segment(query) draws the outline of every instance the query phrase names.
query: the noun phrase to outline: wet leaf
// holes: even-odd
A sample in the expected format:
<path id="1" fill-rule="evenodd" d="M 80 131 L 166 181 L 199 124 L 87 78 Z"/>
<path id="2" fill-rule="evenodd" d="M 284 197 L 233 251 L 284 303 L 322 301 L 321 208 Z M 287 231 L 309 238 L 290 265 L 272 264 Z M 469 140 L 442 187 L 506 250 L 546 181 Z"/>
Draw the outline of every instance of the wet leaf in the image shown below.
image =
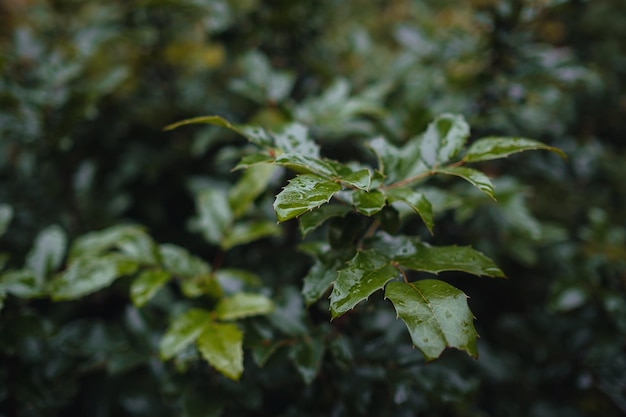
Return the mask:
<path id="1" fill-rule="evenodd" d="M 227 250 L 235 246 L 252 242 L 265 237 L 276 236 L 280 234 L 281 230 L 275 222 L 264 220 L 259 220 L 255 221 L 238 221 L 224 237 L 220 246 L 225 250 Z"/>
<path id="2" fill-rule="evenodd" d="M 247 168 L 235 185 L 229 190 L 228 197 L 229 203 L 235 217 L 239 217 L 246 212 L 254 200 L 266 189 L 269 182 L 277 167 L 270 164 L 262 163 L 258 163 Z"/>
<path id="3" fill-rule="evenodd" d="M 556 153 L 566 160 L 567 157 L 563 151 L 557 148 L 546 145 L 538 141 L 524 138 L 496 137 L 487 137 L 478 140 L 471 145 L 467 150 L 463 159 L 465 162 L 474 162 L 483 161 L 507 157 L 512 154 L 529 150 L 537 150 L 539 149 L 548 150 Z"/>
<path id="4" fill-rule="evenodd" d="M 418 214 L 432 235 L 434 225 L 433 212 L 431 204 L 424 194 L 415 191 L 409 188 L 403 187 L 405 188 L 397 188 L 385 189 L 385 193 L 390 202 L 400 201 L 405 203 Z"/>
<path id="5" fill-rule="evenodd" d="M 357 252 L 355 257 L 350 260 L 345 267 L 339 271 L 330 298 L 330 308 L 332 317 L 335 318 L 343 314 L 353 308 L 360 302 L 368 298 L 371 294 L 380 289 L 389 281 L 398 275 L 396 268 L 392 266 L 388 260 L 377 252 L 372 250 Z"/>
<path id="6" fill-rule="evenodd" d="M 219 245 L 221 242 L 226 232 L 231 226 L 234 219 L 233 214 L 229 205 L 227 195 L 224 191 L 216 189 L 207 189 L 196 195 L 196 205 L 197 215 L 191 222 L 190 227 L 195 231 L 200 232 L 209 243 Z"/>
<path id="7" fill-rule="evenodd" d="M 495 191 L 491 181 L 484 173 L 470 168 L 462 167 L 451 167 L 447 168 L 440 168 L 435 172 L 443 174 L 456 176 L 464 179 L 469 182 L 494 200 L 495 200 Z"/>
<path id="8" fill-rule="evenodd" d="M 469 126 L 462 116 L 451 114 L 443 114 L 430 123 L 422 138 L 420 149 L 421 158 L 428 166 L 433 167 L 446 163 L 456 156 L 460 151 L 469 137 L 470 130 Z"/>
<path id="9" fill-rule="evenodd" d="M 326 204 L 312 211 L 303 214 L 299 219 L 299 225 L 302 235 L 305 236 L 312 231 L 323 224 L 327 220 L 333 217 L 343 217 L 352 210 L 348 205 L 332 204 Z"/>
<path id="10" fill-rule="evenodd" d="M 467 296 L 461 291 L 442 281 L 436 280 L 422 280 L 413 283 L 391 282 L 386 286 L 385 295 L 393 304 L 399 317 L 404 321 L 409 331 L 413 344 L 421 350 L 427 360 L 433 360 L 440 356 L 444 349 L 448 347 L 456 348 L 466 352 L 473 357 L 477 357 L 478 353 L 476 345 L 477 334 L 473 324 L 473 316 L 467 304 Z"/>
<path id="11" fill-rule="evenodd" d="M 356 190 L 353 194 L 352 199 L 354 205 L 358 212 L 367 216 L 371 216 L 381 211 L 385 207 L 386 201 L 386 197 L 382 192 L 375 190 L 368 192 L 360 190 Z"/>
<path id="12" fill-rule="evenodd" d="M 124 269 L 123 260 L 112 257 L 82 257 L 72 261 L 66 270 L 55 278 L 51 283 L 52 298 L 55 300 L 66 300 L 78 298 L 89 294 L 95 292 L 108 286 L 121 276 L 119 269 Z"/>
<path id="13" fill-rule="evenodd" d="M 315 175 L 305 174 L 293 178 L 285 188 L 278 194 L 274 203 L 274 208 L 279 222 L 286 221 L 327 203 L 334 194 L 341 189 L 340 185 L 333 181 L 328 181 L 321 177 Z"/>
<path id="14" fill-rule="evenodd" d="M 369 191 L 370 185 L 371 187 L 372 177 L 371 172 L 367 169 L 361 169 L 363 170 L 356 171 L 344 176 L 339 178 L 341 182 L 365 191 Z"/>

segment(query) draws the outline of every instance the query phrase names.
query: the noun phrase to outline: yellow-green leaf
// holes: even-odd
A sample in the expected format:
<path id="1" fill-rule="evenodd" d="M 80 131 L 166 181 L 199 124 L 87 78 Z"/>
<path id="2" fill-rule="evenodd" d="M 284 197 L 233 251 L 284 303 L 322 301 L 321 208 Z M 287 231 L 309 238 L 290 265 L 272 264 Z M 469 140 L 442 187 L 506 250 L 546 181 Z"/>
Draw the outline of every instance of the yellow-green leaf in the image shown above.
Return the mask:
<path id="1" fill-rule="evenodd" d="M 197 346 L 200 353 L 205 360 L 216 369 L 228 378 L 235 380 L 239 379 L 243 371 L 243 334 L 236 325 L 210 322 L 203 330 L 197 341 Z"/>

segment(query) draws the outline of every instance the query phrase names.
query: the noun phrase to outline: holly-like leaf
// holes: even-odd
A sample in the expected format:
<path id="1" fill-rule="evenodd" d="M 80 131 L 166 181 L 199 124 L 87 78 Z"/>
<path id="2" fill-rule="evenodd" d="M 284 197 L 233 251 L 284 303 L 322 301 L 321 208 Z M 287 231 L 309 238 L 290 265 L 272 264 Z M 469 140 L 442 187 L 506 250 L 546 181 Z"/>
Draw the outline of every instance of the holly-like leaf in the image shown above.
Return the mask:
<path id="1" fill-rule="evenodd" d="M 353 308 L 360 302 L 368 298 L 371 294 L 380 289 L 389 281 L 397 276 L 398 272 L 395 267 L 392 266 L 388 260 L 377 252 L 372 250 L 359 252 L 347 263 L 346 267 L 338 272 L 337 278 L 334 284 L 330 299 L 330 308 L 332 317 L 335 318 L 343 314 Z"/>
<path id="2" fill-rule="evenodd" d="M 317 337 L 302 339 L 292 347 L 289 353 L 289 356 L 306 385 L 312 382 L 319 371 L 325 351 L 325 346 L 324 341 Z"/>
<path id="3" fill-rule="evenodd" d="M 229 190 L 228 197 L 229 203 L 235 217 L 239 217 L 246 212 L 252 203 L 267 187 L 269 181 L 277 168 L 271 164 L 259 163 L 249 167 L 242 175 L 235 185 Z"/>
<path id="4" fill-rule="evenodd" d="M 341 182 L 365 191 L 369 191 L 371 184 L 372 180 L 372 176 L 370 170 L 366 169 L 361 169 L 339 178 Z"/>
<path id="5" fill-rule="evenodd" d="M 462 116 L 451 114 L 443 114 L 430 123 L 426 131 L 423 136 L 420 147 L 421 154 L 421 158 L 428 166 L 433 167 L 446 163 L 456 156 L 460 151 L 469 137 L 470 130 L 469 126 Z"/>
<path id="6" fill-rule="evenodd" d="M 197 346 L 203 358 L 209 362 L 212 366 L 228 378 L 235 380 L 239 379 L 243 371 L 243 334 L 236 325 L 232 324 L 209 322 L 200 335 L 197 340 Z"/>
<path id="7" fill-rule="evenodd" d="M 202 309 L 191 309 L 177 317 L 173 321 L 162 338 L 160 344 L 160 355 L 162 359 L 166 360 L 172 357 L 192 343 L 208 328 L 213 321 L 210 312 Z"/>
<path id="8" fill-rule="evenodd" d="M 411 139 L 401 148 L 396 147 L 383 138 L 376 138 L 368 144 L 378 158 L 379 171 L 386 177 L 385 183 L 389 184 L 415 176 L 431 170 L 421 159 L 420 142 L 415 138 Z"/>
<path id="9" fill-rule="evenodd" d="M 235 246 L 248 243 L 265 237 L 276 236 L 280 234 L 280 228 L 273 222 L 265 220 L 246 221 L 242 221 L 235 223 L 231 230 L 229 230 L 222 240 L 221 246 L 225 251 Z"/>
<path id="10" fill-rule="evenodd" d="M 270 134 L 262 128 L 256 126 L 236 125 L 231 123 L 220 116 L 212 115 L 208 116 L 203 116 L 186 119 L 166 126 L 162 129 L 166 131 L 175 129 L 182 126 L 193 124 L 208 124 L 227 128 L 247 138 L 250 142 L 255 143 L 261 146 L 269 146 L 273 145 L 273 140 Z"/>
<path id="11" fill-rule="evenodd" d="M 470 168 L 462 167 L 450 167 L 446 168 L 440 168 L 435 171 L 438 173 L 455 176 L 462 178 L 469 182 L 494 200 L 496 200 L 494 187 L 491 181 L 484 173 Z"/>
<path id="12" fill-rule="evenodd" d="M 400 201 L 405 203 L 418 214 L 431 234 L 434 226 L 433 213 L 431 204 L 424 194 L 415 191 L 409 188 L 403 187 L 401 188 L 393 188 L 385 189 L 385 193 L 390 202 Z"/>
<path id="13" fill-rule="evenodd" d="M 452 347 L 466 352 L 475 359 L 478 355 L 476 344 L 477 334 L 473 324 L 473 316 L 467 304 L 467 296 L 461 291 L 442 281 L 429 279 L 412 283 L 392 282 L 386 286 L 385 295 L 393 304 L 399 317 L 404 321 L 409 331 L 413 344 L 421 350 L 427 360 L 433 360 L 440 356 L 445 348 Z"/>
<path id="14" fill-rule="evenodd" d="M 117 247 L 118 244 L 126 239 L 146 234 L 143 228 L 135 225 L 118 225 L 103 230 L 87 233 L 77 238 L 72 245 L 70 252 L 70 258 L 74 258 L 85 255 L 98 256 Z"/>
<path id="15" fill-rule="evenodd" d="M 463 158 L 464 162 L 474 162 L 483 161 L 507 157 L 512 154 L 529 150 L 537 150 L 539 149 L 548 150 L 556 153 L 563 158 L 567 158 L 564 152 L 557 148 L 546 145 L 538 141 L 525 138 L 495 137 L 488 137 L 477 140 L 467 150 Z"/>
<path id="16" fill-rule="evenodd" d="M 274 209 L 276 213 L 278 221 L 281 222 L 291 219 L 320 206 L 328 202 L 333 195 L 341 189 L 341 185 L 335 182 L 316 175 L 307 174 L 294 177 L 285 188 L 278 194 L 274 203 Z"/>
<path id="17" fill-rule="evenodd" d="M 226 232 L 231 226 L 234 219 L 232 210 L 229 205 L 227 195 L 224 191 L 217 189 L 207 189 L 196 195 L 196 203 L 197 217 L 193 218 L 190 224 L 190 228 L 195 231 L 200 232 L 209 243 L 219 245 L 221 242 Z"/>
<path id="18" fill-rule="evenodd" d="M 327 220 L 333 217 L 344 217 L 351 209 L 349 206 L 337 204 L 328 204 L 318 208 L 318 209 L 303 214 L 299 219 L 299 225 L 302 235 L 305 236 L 312 231 L 321 225 Z"/>
<path id="19" fill-rule="evenodd" d="M 258 164 L 263 164 L 274 163 L 275 157 L 262 153 L 253 153 L 255 154 L 245 155 L 233 169 L 235 171 L 243 169 L 247 169 L 254 166 Z"/>
<path id="20" fill-rule="evenodd" d="M 271 300 L 267 297 L 261 294 L 241 293 L 237 293 L 230 297 L 223 298 L 218 304 L 216 308 L 216 314 L 219 319 L 229 321 L 256 315 L 267 314 L 273 311 L 274 306 Z"/>
<path id="21" fill-rule="evenodd" d="M 48 227 L 40 232 L 37 236 L 33 247 L 26 258 L 26 266 L 34 272 L 38 282 L 42 283 L 47 275 L 52 271 L 56 270 L 61 264 L 65 255 L 67 244 L 67 240 L 65 232 L 58 226 L 54 225 Z"/>
<path id="22" fill-rule="evenodd" d="M 480 276 L 504 277 L 504 273 L 500 269 L 496 267 L 493 261 L 480 252 L 475 250 L 470 247 L 448 246 L 432 246 L 426 243 L 419 242 L 408 238 L 402 246 L 398 246 L 394 260 L 403 266 L 410 269 L 437 274 L 444 271 L 461 271 Z"/>
<path id="23" fill-rule="evenodd" d="M 350 169 L 340 164 L 331 162 L 331 161 L 297 153 L 287 153 L 279 155 L 275 158 L 274 163 L 285 167 L 299 174 L 313 174 L 325 177 L 328 179 L 336 177 L 340 175 L 340 170 L 344 173 L 349 173 Z"/>
<path id="24" fill-rule="evenodd" d="M 151 270 L 144 270 L 131 284 L 130 291 L 131 298 L 134 304 L 138 307 L 145 305 L 157 292 L 161 288 L 164 286 L 171 277 L 169 272 L 161 270 Z"/>
<path id="25" fill-rule="evenodd" d="M 375 190 L 368 192 L 361 190 L 356 190 L 353 194 L 352 201 L 358 212 L 367 216 L 371 216 L 381 211 L 385 207 L 386 201 L 386 197 L 382 192 Z"/>

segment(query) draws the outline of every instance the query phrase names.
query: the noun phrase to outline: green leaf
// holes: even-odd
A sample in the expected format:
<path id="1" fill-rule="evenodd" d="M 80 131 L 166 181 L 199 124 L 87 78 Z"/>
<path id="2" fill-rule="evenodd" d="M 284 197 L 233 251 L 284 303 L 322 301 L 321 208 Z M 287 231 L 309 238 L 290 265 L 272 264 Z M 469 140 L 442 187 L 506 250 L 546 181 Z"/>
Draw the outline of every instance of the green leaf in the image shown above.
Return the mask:
<path id="1" fill-rule="evenodd" d="M 337 272 L 343 264 L 342 260 L 339 258 L 328 260 L 317 258 L 315 262 L 303 280 L 302 294 L 307 306 L 311 305 L 321 298 L 331 286 L 337 277 Z"/>
<path id="2" fill-rule="evenodd" d="M 279 222 L 286 221 L 315 208 L 327 203 L 334 194 L 341 189 L 341 185 L 333 181 L 328 181 L 321 177 L 315 175 L 305 174 L 293 178 L 285 188 L 278 194 L 274 203 L 274 208 Z"/>
<path id="3" fill-rule="evenodd" d="M 233 220 L 233 213 L 228 203 L 228 199 L 227 195 L 224 191 L 216 189 L 207 189 L 196 195 L 196 209 L 198 213 L 196 218 L 194 218 L 190 224 L 190 228 L 194 231 L 200 232 L 209 243 L 219 245 L 221 242 L 227 230 L 231 227 Z"/>
<path id="4" fill-rule="evenodd" d="M 108 286 L 115 281 L 118 277 L 122 275 L 120 269 L 124 269 L 123 261 L 115 257 L 81 257 L 70 262 L 69 267 L 52 281 L 52 298 L 55 300 L 67 300 L 79 298 L 97 291 Z"/>
<path id="5" fill-rule="evenodd" d="M 247 211 L 251 204 L 267 187 L 269 181 L 277 168 L 271 164 L 260 163 L 251 166 L 245 171 L 235 185 L 229 190 L 228 197 L 229 204 L 235 217 L 239 217 Z"/>
<path id="6" fill-rule="evenodd" d="M 385 183 L 389 184 L 427 172 L 430 170 L 421 159 L 420 144 L 421 142 L 415 138 L 411 139 L 401 148 L 396 147 L 383 138 L 376 138 L 368 144 L 377 156 L 378 160 L 379 170 L 386 178 Z"/>
<path id="7" fill-rule="evenodd" d="M 37 236 L 33 247 L 26 258 L 26 266 L 33 271 L 40 285 L 49 273 L 59 268 L 64 258 L 67 246 L 67 238 L 65 232 L 58 226 L 54 225 L 48 227 L 40 232 Z"/>
<path id="8" fill-rule="evenodd" d="M 274 306 L 271 300 L 267 297 L 260 294 L 242 293 L 238 293 L 230 297 L 223 298 L 218 304 L 216 308 L 217 317 L 222 320 L 230 321 L 255 315 L 267 314 L 273 311 Z"/>
<path id="9" fill-rule="evenodd" d="M 260 153 L 254 153 L 256 154 L 247 155 L 243 157 L 235 167 L 232 171 L 235 171 L 243 169 L 247 169 L 254 166 L 258 164 L 262 165 L 274 162 L 275 158 L 266 154 Z"/>
<path id="10" fill-rule="evenodd" d="M 339 178 L 341 182 L 365 191 L 369 191 L 371 185 L 372 179 L 372 175 L 369 169 L 362 169 L 341 177 Z"/>
<path id="11" fill-rule="evenodd" d="M 118 225 L 99 231 L 87 233 L 77 238 L 72 245 L 70 252 L 70 257 L 74 258 L 79 256 L 88 255 L 98 256 L 117 247 L 118 243 L 126 239 L 141 235 L 145 235 L 145 230 L 141 227 L 133 225 Z"/>
<path id="12" fill-rule="evenodd" d="M 353 194 L 352 199 L 354 205 L 358 212 L 367 216 L 371 216 L 381 211 L 385 207 L 386 201 L 386 197 L 382 192 L 375 190 L 368 192 L 360 190 L 356 190 Z"/>
<path id="13" fill-rule="evenodd" d="M 120 251 L 131 259 L 146 265 L 157 266 L 160 262 L 160 256 L 159 249 L 151 237 L 144 233 L 139 234 L 125 235 L 114 245 L 121 250 Z"/>
<path id="14" fill-rule="evenodd" d="M 257 221 L 239 222 L 235 223 L 233 227 L 223 238 L 221 246 L 225 251 L 235 246 L 248 243 L 265 237 L 276 236 L 280 234 L 281 230 L 275 222 L 264 220 L 255 220 Z"/>
<path id="15" fill-rule="evenodd" d="M 560 149 L 546 145 L 538 141 L 524 138 L 496 137 L 487 137 L 478 140 L 469 147 L 463 158 L 464 161 L 471 162 L 483 161 L 507 157 L 512 154 L 529 150 L 536 150 L 540 149 L 547 150 L 554 152 L 566 160 L 566 154 Z"/>
<path id="16" fill-rule="evenodd" d="M 400 201 L 405 203 L 419 215 L 429 231 L 432 235 L 432 230 L 434 226 L 433 213 L 431 204 L 424 194 L 415 191 L 409 188 L 392 188 L 384 190 L 385 193 L 390 202 Z"/>
<path id="17" fill-rule="evenodd" d="M 35 272 L 29 269 L 24 269 L 20 270 L 8 271 L 0 275 L 0 294 L 8 293 L 23 298 L 29 298 L 38 297 L 43 295 L 42 287 L 42 283 L 35 274 Z"/>
<path id="18" fill-rule="evenodd" d="M 0 238 L 5 233 L 12 219 L 14 214 L 13 209 L 10 205 L 6 204 L 0 204 Z"/>
<path id="19" fill-rule="evenodd" d="M 480 252 L 475 250 L 470 247 L 448 246 L 430 246 L 429 244 L 407 239 L 404 245 L 398 247 L 393 260 L 405 267 L 410 269 L 437 274 L 444 271 L 461 271 L 480 276 L 504 277 L 504 273 L 500 269 L 496 267 L 493 261 Z"/>
<path id="20" fill-rule="evenodd" d="M 320 368 L 325 351 L 325 346 L 324 341 L 319 338 L 309 338 L 311 337 L 301 340 L 290 348 L 289 356 L 303 380 L 306 384 L 310 384 L 315 378 Z"/>
<path id="21" fill-rule="evenodd" d="M 164 361 L 171 358 L 195 341 L 213 322 L 210 312 L 202 309 L 190 309 L 174 319 L 163 336 L 160 342 L 160 356 Z"/>
<path id="22" fill-rule="evenodd" d="M 140 307 L 144 305 L 156 294 L 158 290 L 164 286 L 171 277 L 169 272 L 161 270 L 145 270 L 135 279 L 131 285 L 130 290 L 131 299 L 136 306 Z"/>
<path id="23" fill-rule="evenodd" d="M 181 289 L 185 297 L 192 298 L 198 297 L 204 295 L 214 298 L 220 298 L 224 295 L 221 287 L 215 278 L 213 274 L 207 274 L 205 275 L 199 275 L 192 277 L 186 277 L 180 280 Z"/>
<path id="24" fill-rule="evenodd" d="M 461 291 L 442 281 L 436 280 L 423 280 L 412 283 L 396 282 L 389 283 L 385 290 L 385 295 L 393 304 L 399 317 L 404 321 L 409 331 L 413 344 L 421 350 L 427 360 L 433 360 L 440 356 L 446 347 L 453 347 L 466 352 L 475 359 L 478 355 L 476 340 L 478 335 L 473 325 L 473 316 L 467 304 L 467 296 Z"/>
<path id="25" fill-rule="evenodd" d="M 216 280 L 226 293 L 230 294 L 234 294 L 250 287 L 257 288 L 261 286 L 262 282 L 258 275 L 246 270 L 231 268 L 222 268 L 218 270 L 214 274 Z"/>
<path id="26" fill-rule="evenodd" d="M 299 219 L 299 225 L 302 235 L 305 236 L 312 231 L 321 225 L 327 220 L 333 217 L 343 217 L 352 210 L 349 206 L 337 204 L 328 204 L 322 206 L 315 210 L 303 214 Z"/>
<path id="27" fill-rule="evenodd" d="M 447 168 L 440 168 L 435 171 L 438 173 L 456 176 L 464 179 L 469 182 L 494 200 L 495 200 L 495 191 L 492 182 L 486 175 L 479 171 L 470 168 L 462 167 L 449 167 Z"/>
<path id="28" fill-rule="evenodd" d="M 192 277 L 206 275 L 211 272 L 211 268 L 206 262 L 199 258 L 192 255 L 186 250 L 178 246 L 170 244 L 164 244 L 159 246 L 159 252 L 163 269 L 169 272 L 182 277 Z"/>
<path id="29" fill-rule="evenodd" d="M 343 172 L 341 165 L 337 166 L 337 163 L 332 163 L 331 161 L 317 158 L 302 154 L 288 153 L 275 157 L 274 163 L 285 167 L 299 174 L 315 174 L 330 179 L 338 176 L 341 174 L 337 171 L 338 167 Z M 349 171 L 349 168 L 344 166 Z"/>
<path id="30" fill-rule="evenodd" d="M 238 380 L 243 372 L 243 334 L 235 324 L 228 324 L 209 322 L 200 335 L 197 340 L 197 346 L 203 358 L 208 361 L 210 365 L 227 377 L 234 380 Z"/>
<path id="31" fill-rule="evenodd" d="M 339 271 L 330 298 L 330 308 L 332 317 L 335 318 L 343 314 L 353 308 L 360 302 L 368 298 L 371 294 L 380 289 L 389 281 L 398 275 L 396 268 L 392 266 L 388 260 L 377 252 L 372 250 L 357 252 L 355 257 L 350 260 L 345 267 Z"/>
<path id="32" fill-rule="evenodd" d="M 430 123 L 422 138 L 420 148 L 421 158 L 428 166 L 433 167 L 446 163 L 456 156 L 460 151 L 469 137 L 470 129 L 463 117 L 459 115 L 449 114 L 443 114 Z"/>
<path id="33" fill-rule="evenodd" d="M 308 128 L 301 124 L 297 123 L 291 123 L 286 126 L 279 133 L 275 134 L 275 145 L 286 154 L 298 154 L 305 155 L 311 158 L 320 158 L 320 151 L 319 146 L 308 136 Z"/>

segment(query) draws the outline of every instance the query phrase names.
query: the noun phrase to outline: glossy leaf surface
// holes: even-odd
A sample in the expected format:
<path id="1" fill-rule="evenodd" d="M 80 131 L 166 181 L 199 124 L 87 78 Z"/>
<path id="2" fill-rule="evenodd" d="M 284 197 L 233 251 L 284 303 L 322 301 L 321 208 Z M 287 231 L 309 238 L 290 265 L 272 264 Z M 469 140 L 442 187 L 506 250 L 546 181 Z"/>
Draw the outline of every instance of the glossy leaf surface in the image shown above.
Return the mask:
<path id="1" fill-rule="evenodd" d="M 374 251 L 364 251 L 356 253 L 358 254 L 348 262 L 345 268 L 341 269 L 334 284 L 330 299 L 330 308 L 333 319 L 354 308 L 360 302 L 368 298 L 371 294 L 380 289 L 389 281 L 398 275 L 398 271 L 388 262 L 386 258 Z"/>
<path id="2" fill-rule="evenodd" d="M 52 298 L 55 300 L 67 300 L 77 298 L 95 292 L 108 286 L 116 280 L 121 275 L 119 269 L 124 266 L 118 259 L 109 257 L 81 257 L 71 262 L 68 268 L 62 273 L 56 277 L 52 283 Z"/>
<path id="3" fill-rule="evenodd" d="M 375 190 L 369 192 L 358 190 L 353 193 L 353 203 L 358 212 L 367 216 L 371 216 L 381 211 L 386 203 L 386 197 L 382 192 Z"/>
<path id="4" fill-rule="evenodd" d="M 315 175 L 305 174 L 293 178 L 285 188 L 278 194 L 274 203 L 274 208 L 279 222 L 288 220 L 298 216 L 308 211 L 327 203 L 334 194 L 341 189 L 340 185 L 333 181 L 328 181 L 321 177 Z"/>
<path id="5" fill-rule="evenodd" d="M 136 306 L 140 307 L 147 303 L 156 293 L 159 289 L 163 287 L 172 276 L 167 271 L 159 270 L 145 270 L 136 278 L 131 285 L 130 290 L 131 299 Z"/>
<path id="6" fill-rule="evenodd" d="M 492 137 L 488 137 L 477 140 L 469 147 L 464 155 L 463 160 L 467 162 L 474 162 L 483 161 L 507 157 L 512 154 L 529 150 L 537 150 L 539 149 L 548 150 L 556 153 L 563 158 L 566 158 L 565 153 L 560 149 L 546 145 L 538 141 L 524 138 Z"/>
<path id="7" fill-rule="evenodd" d="M 391 202 L 400 201 L 405 203 L 415 211 L 420 217 L 431 234 L 434 226 L 433 212 L 432 207 L 430 202 L 423 193 L 417 192 L 409 188 L 402 187 L 404 188 L 391 188 L 384 191 L 390 201 Z"/>
<path id="8" fill-rule="evenodd" d="M 315 210 L 303 214 L 299 219 L 299 225 L 302 235 L 305 236 L 312 231 L 323 224 L 327 220 L 333 217 L 343 217 L 352 210 L 348 205 L 332 204 L 326 204 Z"/>
<path id="9" fill-rule="evenodd" d="M 495 200 L 495 192 L 494 187 L 490 179 L 485 174 L 480 171 L 464 167 L 452 167 L 448 168 L 443 168 L 437 169 L 438 173 L 460 177 L 469 182 L 494 200 Z"/>
<path id="10" fill-rule="evenodd" d="M 422 138 L 420 149 L 421 158 L 428 166 L 433 167 L 443 164 L 449 161 L 458 154 L 466 142 L 470 132 L 469 126 L 461 115 L 443 114 L 430 123 Z"/>
<path id="11" fill-rule="evenodd" d="M 398 315 L 405 323 L 410 333 L 413 344 L 421 350 L 427 360 L 433 360 L 440 356 L 444 349 L 448 347 L 453 347 L 466 352 L 474 358 L 478 356 L 476 344 L 477 334 L 473 324 L 473 316 L 467 304 L 467 296 L 461 291 L 442 281 L 436 280 L 423 280 L 412 283 L 394 282 L 387 284 L 384 296 L 392 302 Z"/>

